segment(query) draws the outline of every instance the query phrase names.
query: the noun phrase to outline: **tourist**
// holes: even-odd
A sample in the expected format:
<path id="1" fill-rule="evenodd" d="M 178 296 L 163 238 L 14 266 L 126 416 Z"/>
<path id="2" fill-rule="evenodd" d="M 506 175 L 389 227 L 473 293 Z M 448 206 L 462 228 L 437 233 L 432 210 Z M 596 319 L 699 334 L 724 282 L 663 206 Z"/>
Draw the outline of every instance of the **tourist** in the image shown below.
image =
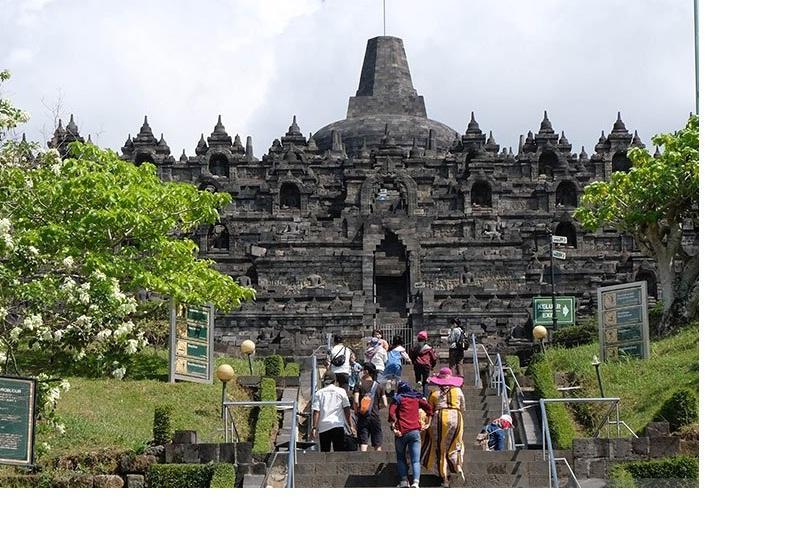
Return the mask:
<path id="1" fill-rule="evenodd" d="M 384 350 L 388 352 L 389 348 L 389 343 L 383 338 L 383 334 L 381 330 L 377 329 L 374 329 L 372 333 L 372 337 L 378 338 Z"/>
<path id="2" fill-rule="evenodd" d="M 435 350 L 427 343 L 428 337 L 427 331 L 420 331 L 417 336 L 417 344 L 411 349 L 410 356 L 413 364 L 417 385 L 422 387 L 422 394 L 427 397 L 428 389 L 428 378 L 431 372 L 435 367 L 437 362 L 437 355 Z"/>
<path id="3" fill-rule="evenodd" d="M 448 337 L 449 349 L 449 355 L 448 366 L 456 376 L 463 376 L 463 366 L 464 352 L 467 344 L 465 331 L 461 328 L 459 319 L 454 318 L 451 322 L 451 329 Z"/>
<path id="4" fill-rule="evenodd" d="M 485 445 L 485 449 L 495 451 L 501 451 L 505 450 L 506 434 L 506 430 L 513 428 L 513 422 L 510 414 L 503 414 L 482 429 L 477 438 L 479 444 Z"/>
<path id="5" fill-rule="evenodd" d="M 335 334 L 333 338 L 334 345 L 331 349 L 327 357 L 326 366 L 330 370 L 335 374 L 344 374 L 350 377 L 351 371 L 351 363 L 354 359 L 354 354 L 348 347 L 343 344 L 343 339 L 340 334 Z"/>
<path id="6" fill-rule="evenodd" d="M 396 383 L 400 379 L 402 372 L 402 364 L 407 363 L 411 363 L 411 359 L 402 344 L 402 339 L 399 335 L 395 335 L 392 340 L 391 347 L 387 355 L 387 359 L 384 371 L 383 380 L 387 392 L 396 389 Z"/>
<path id="7" fill-rule="evenodd" d="M 364 355 L 364 363 L 368 362 L 373 364 L 377 371 L 377 378 L 379 382 L 383 375 L 387 358 L 387 353 L 380 341 L 380 339 L 376 337 L 371 337 L 368 342 L 368 347 Z"/>
<path id="8" fill-rule="evenodd" d="M 375 366 L 369 362 L 365 362 L 363 366 L 361 381 L 354 395 L 354 403 L 356 414 L 356 427 L 361 451 L 366 451 L 371 440 L 374 451 L 381 451 L 382 439 L 383 437 L 379 411 L 381 406 L 388 407 L 383 387 L 376 379 L 377 373 Z"/>
<path id="9" fill-rule="evenodd" d="M 463 392 L 460 388 L 463 383 L 463 377 L 452 375 L 450 368 L 441 368 L 438 374 L 429 378 L 430 383 L 438 385 L 438 390 L 433 391 L 428 399 L 433 411 L 429 429 L 423 437 L 422 448 L 422 462 L 425 468 L 436 471 L 442 481 L 442 487 L 449 487 L 451 474 L 459 474 L 464 481 L 464 474 L 462 469 L 464 452 L 464 445 L 463 441 L 465 401 Z"/>
<path id="10" fill-rule="evenodd" d="M 346 384 L 346 375 L 327 371 L 323 377 L 323 388 L 315 393 L 312 403 L 312 423 L 311 438 L 315 439 L 319 435 L 320 450 L 327 453 L 333 446 L 333 451 L 346 451 L 345 444 L 345 427 L 349 428 L 352 434 L 356 433 L 354 425 L 351 418 L 350 401 L 345 390 Z"/>
<path id="11" fill-rule="evenodd" d="M 399 381 L 395 396 L 389 409 L 389 421 L 395 437 L 396 458 L 398 474 L 400 478 L 399 487 L 419 488 L 419 482 L 421 473 L 420 458 L 421 440 L 420 409 L 429 416 L 432 412 L 430 406 L 421 393 L 414 390 L 407 382 Z M 409 469 L 412 475 L 409 485 Z"/>

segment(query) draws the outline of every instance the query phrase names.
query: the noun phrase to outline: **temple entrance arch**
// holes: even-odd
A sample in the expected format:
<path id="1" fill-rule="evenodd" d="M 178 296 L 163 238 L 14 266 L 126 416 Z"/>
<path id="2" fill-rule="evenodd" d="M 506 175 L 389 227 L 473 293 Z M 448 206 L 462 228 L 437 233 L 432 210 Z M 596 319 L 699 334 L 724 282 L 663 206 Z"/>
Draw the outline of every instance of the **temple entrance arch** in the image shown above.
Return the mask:
<path id="1" fill-rule="evenodd" d="M 388 230 L 374 251 L 374 288 L 375 302 L 378 307 L 378 312 L 383 315 L 390 314 L 398 314 L 400 318 L 405 318 L 407 311 L 406 305 L 410 292 L 408 254 L 406 248 L 394 232 Z"/>

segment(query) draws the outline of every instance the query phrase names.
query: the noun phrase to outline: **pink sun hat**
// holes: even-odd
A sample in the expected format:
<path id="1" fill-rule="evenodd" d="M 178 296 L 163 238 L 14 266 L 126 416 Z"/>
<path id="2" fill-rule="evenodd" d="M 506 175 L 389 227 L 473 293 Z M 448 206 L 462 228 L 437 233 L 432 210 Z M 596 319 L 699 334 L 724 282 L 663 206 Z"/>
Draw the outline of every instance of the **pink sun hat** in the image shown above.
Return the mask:
<path id="1" fill-rule="evenodd" d="M 452 372 L 450 368 L 445 367 L 440 369 L 438 375 L 429 377 L 428 382 L 436 385 L 453 386 L 460 387 L 463 383 L 463 377 L 452 375 Z"/>

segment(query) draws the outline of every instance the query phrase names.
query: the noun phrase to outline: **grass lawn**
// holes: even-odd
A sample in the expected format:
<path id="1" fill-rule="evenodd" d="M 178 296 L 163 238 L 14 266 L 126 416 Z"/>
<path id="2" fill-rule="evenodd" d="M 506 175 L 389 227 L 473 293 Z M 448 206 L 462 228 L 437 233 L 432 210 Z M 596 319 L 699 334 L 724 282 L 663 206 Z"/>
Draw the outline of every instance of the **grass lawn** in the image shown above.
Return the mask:
<path id="1" fill-rule="evenodd" d="M 602 364 L 600 368 L 605 396 L 610 397 L 620 397 L 620 417 L 638 434 L 650 422 L 665 400 L 678 390 L 687 389 L 699 393 L 699 329 L 696 324 L 682 329 L 674 335 L 651 343 L 651 354 L 649 359 L 626 359 Z M 599 343 L 594 343 L 573 348 L 552 348 L 547 351 L 547 358 L 555 371 L 574 373 L 582 388 L 575 396 L 586 397 L 600 397 L 595 370 L 591 363 L 593 357 L 599 354 Z M 592 408 L 592 415 L 599 415 L 600 409 Z"/>
<path id="2" fill-rule="evenodd" d="M 98 379 L 67 377 L 72 388 L 60 398 L 57 411 L 64 421 L 66 429 L 65 435 L 50 438 L 52 449 L 39 459 L 101 447 L 131 449 L 143 448 L 152 438 L 154 407 L 163 404 L 173 406 L 172 430 L 197 430 L 200 442 L 223 442 L 223 424 L 220 416 L 222 385 L 215 377 L 213 385 L 181 381 L 171 384 L 167 382 L 167 360 L 164 351 L 147 354 L 149 374 L 157 378 L 132 380 Z M 220 357 L 215 359 L 215 367 L 225 363 L 232 365 L 238 375 L 250 374 L 246 360 Z M 248 400 L 246 392 L 231 382 L 227 389 L 229 399 Z M 238 428 L 247 427 L 245 409 L 234 410 Z"/>

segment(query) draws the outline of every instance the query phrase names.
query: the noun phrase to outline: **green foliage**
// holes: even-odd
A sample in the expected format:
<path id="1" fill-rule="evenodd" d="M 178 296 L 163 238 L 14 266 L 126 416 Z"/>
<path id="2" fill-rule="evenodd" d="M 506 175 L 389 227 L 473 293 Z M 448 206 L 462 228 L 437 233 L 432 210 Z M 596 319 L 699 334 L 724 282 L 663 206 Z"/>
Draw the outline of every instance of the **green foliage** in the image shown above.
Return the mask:
<path id="1" fill-rule="evenodd" d="M 146 486 L 153 488 L 206 488 L 210 486 L 211 480 L 216 466 L 212 464 L 152 464 L 148 469 L 145 478 Z"/>
<path id="2" fill-rule="evenodd" d="M 270 377 L 279 377 L 283 375 L 284 365 L 284 361 L 282 356 L 278 355 L 270 355 L 264 358 L 265 372 L 265 376 Z"/>
<path id="3" fill-rule="evenodd" d="M 283 376 L 288 377 L 300 377 L 300 367 L 299 363 L 291 362 L 286 364 L 283 371 Z"/>
<path id="4" fill-rule="evenodd" d="M 172 431 L 172 426 L 171 419 L 173 410 L 171 406 L 167 405 L 160 405 L 155 407 L 154 411 L 153 426 L 153 445 L 163 445 L 168 443 L 171 441 Z"/>
<path id="5" fill-rule="evenodd" d="M 213 474 L 210 483 L 210 488 L 233 488 L 235 485 L 236 473 L 234 465 L 227 463 L 219 463 L 213 465 Z"/>
<path id="6" fill-rule="evenodd" d="M 653 419 L 669 421 L 670 431 L 676 431 L 680 428 L 697 422 L 699 414 L 698 401 L 696 394 L 690 390 L 684 389 L 676 392 L 667 400 L 663 404 Z"/>
<path id="7" fill-rule="evenodd" d="M 505 366 L 509 367 L 511 371 L 506 371 L 505 376 L 506 383 L 511 389 L 512 394 L 516 388 L 516 384 L 511 375 L 512 370 L 515 377 L 516 376 L 518 380 L 522 375 L 520 364 L 520 360 L 518 356 L 514 355 L 508 355 L 505 359 Z"/>
<path id="8" fill-rule="evenodd" d="M 596 341 L 598 337 L 598 331 L 596 321 L 593 321 L 585 323 L 562 327 L 556 330 L 553 336 L 553 344 L 565 347 L 572 347 L 590 343 Z"/>
<path id="9" fill-rule="evenodd" d="M 699 260 L 697 256 L 688 257 L 681 244 L 685 222 L 690 221 L 695 228 L 699 219 L 699 118 L 692 114 L 684 128 L 672 134 L 660 134 L 653 137 L 653 144 L 664 149 L 660 157 L 655 157 L 643 148 L 631 148 L 627 154 L 632 164 L 630 171 L 613 173 L 608 181 L 599 181 L 586 186 L 574 217 L 590 232 L 607 225 L 632 235 L 642 249 L 655 258 L 663 291 L 664 307 L 669 318 L 674 303 L 686 304 L 699 275 Z M 675 277 L 672 266 L 677 259 L 686 262 L 682 273 Z M 693 314 L 694 306 L 686 306 Z"/>
<path id="10" fill-rule="evenodd" d="M 638 433 L 643 432 L 643 428 L 652 421 L 663 403 L 677 390 L 688 389 L 697 393 L 699 389 L 699 329 L 696 324 L 679 330 L 670 336 L 651 343 L 651 356 L 647 359 L 629 358 L 601 364 L 600 371 L 606 396 L 620 397 L 620 418 Z M 600 397 L 595 370 L 591 363 L 594 356 L 599 355 L 599 343 L 594 343 L 573 348 L 554 347 L 547 350 L 547 358 L 555 371 L 574 375 L 581 388 L 580 395 L 586 397 Z M 590 420 L 581 420 L 585 430 L 584 435 L 589 435 L 592 428 L 599 424 L 600 419 L 596 416 L 592 427 Z M 590 413 L 599 415 L 600 408 L 592 408 Z"/>
<path id="11" fill-rule="evenodd" d="M 272 449 L 273 445 L 272 438 L 277 422 L 277 412 L 275 406 L 267 406 L 259 409 L 255 429 L 253 443 L 253 453 L 258 454 L 262 454 L 269 453 Z M 261 384 L 261 400 L 268 401 L 274 401 L 277 397 L 276 385 L 274 379 L 264 378 Z"/>
<path id="12" fill-rule="evenodd" d="M 677 456 L 659 460 L 621 463 L 613 467 L 610 476 L 611 487 L 697 487 L 699 480 L 699 461 L 696 457 L 684 456 Z"/>
<path id="13" fill-rule="evenodd" d="M 632 474 L 626 469 L 624 463 L 620 463 L 613 466 L 609 472 L 608 486 L 612 488 L 635 488 L 636 484 Z"/>
<path id="14" fill-rule="evenodd" d="M 572 441 L 576 435 L 573 423 L 566 408 L 563 404 L 551 404 L 546 406 L 548 422 L 553 448 L 558 449 L 571 449 Z M 538 398 L 560 398 L 554 382 L 554 373 L 549 361 L 544 357 L 540 356 L 533 359 L 527 369 L 526 374 L 532 379 Z"/>

